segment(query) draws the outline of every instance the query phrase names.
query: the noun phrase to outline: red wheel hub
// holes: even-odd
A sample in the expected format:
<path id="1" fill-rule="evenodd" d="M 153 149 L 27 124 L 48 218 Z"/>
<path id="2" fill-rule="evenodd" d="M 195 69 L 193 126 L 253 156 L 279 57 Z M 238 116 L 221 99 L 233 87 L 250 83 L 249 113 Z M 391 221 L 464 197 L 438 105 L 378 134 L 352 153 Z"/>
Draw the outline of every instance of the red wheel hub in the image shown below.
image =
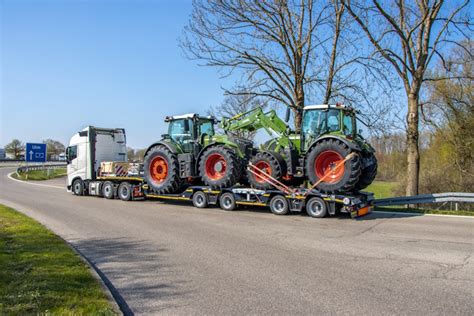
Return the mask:
<path id="1" fill-rule="evenodd" d="M 150 164 L 149 169 L 152 180 L 156 182 L 157 183 L 162 183 L 167 178 L 168 174 L 168 164 L 165 158 L 161 156 L 156 156 L 158 157 L 153 158 Z"/>
<path id="2" fill-rule="evenodd" d="M 342 155 L 334 151 L 324 151 L 315 159 L 314 168 L 316 174 L 319 179 L 323 178 L 327 174 L 329 175 L 322 181 L 329 183 L 336 183 L 341 180 L 344 175 L 345 169 L 344 163 L 337 167 L 335 166 L 345 159 Z"/>
<path id="3" fill-rule="evenodd" d="M 206 175 L 209 179 L 214 180 L 219 180 L 223 178 L 226 172 L 227 164 L 226 160 L 225 160 L 224 156 L 218 153 L 214 153 L 209 156 L 208 157 L 205 163 L 205 169 Z"/>
<path id="4" fill-rule="evenodd" d="M 259 183 L 265 183 L 268 178 L 266 175 L 271 175 L 272 171 L 270 164 L 265 161 L 259 161 L 254 164 L 254 166 L 261 171 L 257 173 L 260 176 L 255 176 L 255 181 Z"/>

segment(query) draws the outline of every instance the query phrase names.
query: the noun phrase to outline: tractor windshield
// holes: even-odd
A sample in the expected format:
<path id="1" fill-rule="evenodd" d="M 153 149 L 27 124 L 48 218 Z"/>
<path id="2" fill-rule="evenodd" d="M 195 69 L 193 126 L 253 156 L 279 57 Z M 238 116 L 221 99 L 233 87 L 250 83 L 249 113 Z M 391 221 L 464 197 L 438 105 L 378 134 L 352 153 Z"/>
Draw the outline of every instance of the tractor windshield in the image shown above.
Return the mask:
<path id="1" fill-rule="evenodd" d="M 200 136 L 204 134 L 211 136 L 215 135 L 214 134 L 214 129 L 213 122 L 211 121 L 200 121 L 199 124 L 199 131 L 198 131 Z"/>
<path id="2" fill-rule="evenodd" d="M 344 111 L 343 114 L 343 131 L 344 135 L 348 136 L 352 136 L 354 132 L 356 129 L 356 123 L 354 117 L 354 115 L 350 112 Z"/>
<path id="3" fill-rule="evenodd" d="M 193 121 L 188 119 L 177 119 L 179 120 L 174 120 L 170 122 L 169 129 L 168 133 L 173 140 L 178 143 L 182 145 L 192 142 L 193 138 Z"/>
<path id="4" fill-rule="evenodd" d="M 311 136 L 317 136 L 324 133 L 338 131 L 340 130 L 340 118 L 339 120 L 340 111 L 336 109 L 332 109 L 323 111 L 319 110 L 307 111 L 304 116 L 302 126 L 302 130 L 304 135 Z"/>

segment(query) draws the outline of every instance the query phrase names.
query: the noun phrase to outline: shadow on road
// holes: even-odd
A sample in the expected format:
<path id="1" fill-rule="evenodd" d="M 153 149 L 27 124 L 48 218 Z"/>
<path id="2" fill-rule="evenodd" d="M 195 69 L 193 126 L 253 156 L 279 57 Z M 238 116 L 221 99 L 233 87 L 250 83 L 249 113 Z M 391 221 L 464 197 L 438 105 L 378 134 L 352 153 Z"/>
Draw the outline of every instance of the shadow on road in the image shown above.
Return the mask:
<path id="1" fill-rule="evenodd" d="M 115 239 L 93 239 L 81 240 L 73 242 L 74 247 L 85 257 L 102 278 L 109 289 L 125 315 L 132 315 L 136 313 L 154 313 L 177 307 L 175 298 L 186 296 L 191 291 L 183 289 L 187 281 L 165 282 L 169 279 L 177 280 L 175 275 L 179 275 L 179 271 L 166 262 L 168 249 L 155 247 L 144 241 L 133 241 L 123 238 Z M 127 304 L 127 300 L 143 303 L 132 308 Z"/>

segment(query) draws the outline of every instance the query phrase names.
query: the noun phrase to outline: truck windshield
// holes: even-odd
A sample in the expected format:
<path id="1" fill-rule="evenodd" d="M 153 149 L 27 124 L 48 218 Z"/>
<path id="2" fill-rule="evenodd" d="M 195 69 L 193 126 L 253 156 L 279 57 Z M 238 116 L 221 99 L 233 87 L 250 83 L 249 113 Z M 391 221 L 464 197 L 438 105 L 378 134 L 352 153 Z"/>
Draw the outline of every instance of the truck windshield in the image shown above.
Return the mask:
<path id="1" fill-rule="evenodd" d="M 317 136 L 325 132 L 331 132 L 339 130 L 339 115 L 340 111 L 335 109 L 325 110 L 326 111 L 319 110 L 307 111 L 304 116 L 302 126 L 302 130 L 305 135 Z"/>

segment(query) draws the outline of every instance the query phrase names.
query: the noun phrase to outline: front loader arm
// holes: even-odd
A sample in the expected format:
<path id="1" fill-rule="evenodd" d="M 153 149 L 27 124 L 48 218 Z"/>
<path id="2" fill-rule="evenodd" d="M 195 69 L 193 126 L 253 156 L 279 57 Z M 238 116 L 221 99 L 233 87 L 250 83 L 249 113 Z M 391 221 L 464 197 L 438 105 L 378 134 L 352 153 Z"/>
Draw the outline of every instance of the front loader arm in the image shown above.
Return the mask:
<path id="1" fill-rule="evenodd" d="M 286 123 L 278 117 L 275 111 L 271 110 L 267 112 L 263 112 L 262 107 L 258 107 L 246 112 L 238 114 L 231 118 L 224 118 L 221 122 L 221 126 L 226 132 L 243 131 L 253 132 L 263 128 L 270 136 L 280 139 L 288 139 L 288 127 Z"/>

